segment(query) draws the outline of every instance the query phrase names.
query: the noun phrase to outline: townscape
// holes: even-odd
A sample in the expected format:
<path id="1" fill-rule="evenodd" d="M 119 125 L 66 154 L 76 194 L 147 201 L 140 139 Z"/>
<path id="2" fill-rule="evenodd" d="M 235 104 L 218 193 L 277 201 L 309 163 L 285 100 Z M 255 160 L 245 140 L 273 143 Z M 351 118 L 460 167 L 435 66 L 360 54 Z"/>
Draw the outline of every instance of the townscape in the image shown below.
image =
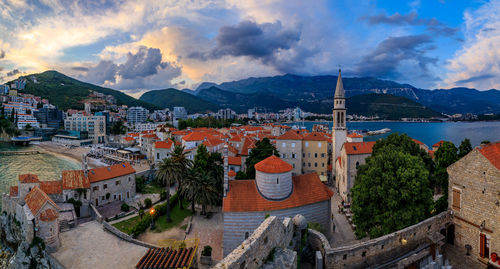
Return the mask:
<path id="1" fill-rule="evenodd" d="M 500 36 L 500 0 L 472 1 L 419 0 L 415 1 L 240 1 L 226 0 L 204 1 L 29 1 L 0 0 L 0 268 L 15 269 L 191 269 L 335 269 L 348 268 L 399 269 L 500 269 L 500 97 L 498 43 Z"/>

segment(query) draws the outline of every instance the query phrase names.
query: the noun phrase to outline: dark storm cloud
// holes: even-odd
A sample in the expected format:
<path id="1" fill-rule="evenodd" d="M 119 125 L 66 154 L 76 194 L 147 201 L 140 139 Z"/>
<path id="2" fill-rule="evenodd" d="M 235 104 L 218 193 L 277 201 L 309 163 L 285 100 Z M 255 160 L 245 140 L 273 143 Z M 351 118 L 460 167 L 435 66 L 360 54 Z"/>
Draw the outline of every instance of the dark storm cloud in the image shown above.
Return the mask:
<path id="1" fill-rule="evenodd" d="M 16 75 L 21 73 L 22 72 L 17 69 L 15 69 L 11 71 L 6 74 L 7 76 L 8 77 Z"/>
<path id="2" fill-rule="evenodd" d="M 246 56 L 261 61 L 265 64 L 271 65 L 281 71 L 287 72 L 280 67 L 285 65 L 278 54 L 282 52 L 288 52 L 292 54 L 296 61 L 302 62 L 308 57 L 314 54 L 314 52 L 304 50 L 298 46 L 301 36 L 300 30 L 296 29 L 285 29 L 282 25 L 280 21 L 273 23 L 265 23 L 259 24 L 252 21 L 243 21 L 236 25 L 220 27 L 218 35 L 215 37 L 216 45 L 213 49 L 206 53 L 200 52 L 194 52 L 188 55 L 191 58 L 196 58 L 204 60 L 211 59 L 217 59 L 226 56 Z"/>
<path id="3" fill-rule="evenodd" d="M 0 59 L 3 59 L 5 56 L 5 51 L 1 50 L 0 51 Z"/>
<path id="4" fill-rule="evenodd" d="M 450 36 L 454 35 L 458 30 L 458 28 L 453 28 L 448 26 L 434 18 L 430 19 L 424 19 L 418 18 L 417 12 L 411 12 L 407 14 L 400 14 L 396 12 L 396 13 L 390 16 L 386 14 L 380 14 L 372 16 L 364 16 L 359 19 L 366 21 L 371 25 L 383 24 L 396 25 L 426 26 L 429 31 L 435 34 L 439 34 L 443 35 Z"/>
<path id="5" fill-rule="evenodd" d="M 412 36 L 390 37 L 381 42 L 373 51 L 364 56 L 360 62 L 356 66 L 355 70 L 359 75 L 389 78 L 396 78 L 400 76 L 399 72 L 397 70 L 401 63 L 406 60 L 416 62 L 417 65 L 424 74 L 428 72 L 427 67 L 430 64 L 436 64 L 438 59 L 426 56 L 426 52 L 433 49 L 433 46 L 424 46 L 432 42 L 432 39 L 427 35 L 410 35 Z"/>
<path id="6" fill-rule="evenodd" d="M 169 64 L 165 62 L 161 62 L 162 58 L 162 55 L 159 49 L 153 48 L 141 47 L 137 53 L 133 54 L 129 52 L 127 56 L 127 61 L 123 64 L 119 66 L 119 73 L 123 78 L 128 79 L 133 79 L 137 77 L 145 77 L 156 74 L 158 72 L 157 68 L 163 69 L 167 68 Z"/>
<path id="7" fill-rule="evenodd" d="M 84 77 L 87 81 L 98 84 L 102 84 L 107 81 L 114 82 L 116 78 L 116 73 L 118 69 L 117 65 L 111 61 L 106 60 L 102 60 L 95 66 L 88 69 L 88 73 Z"/>
<path id="8" fill-rule="evenodd" d="M 474 76 L 467 79 L 461 80 L 454 82 L 457 84 L 464 84 L 466 83 L 479 81 L 493 78 L 496 76 L 492 74 L 483 74 L 485 75 Z"/>
<path id="9" fill-rule="evenodd" d="M 89 68 L 80 66 L 74 66 L 76 67 L 72 67 L 71 69 L 77 71 L 85 72 L 89 71 Z"/>

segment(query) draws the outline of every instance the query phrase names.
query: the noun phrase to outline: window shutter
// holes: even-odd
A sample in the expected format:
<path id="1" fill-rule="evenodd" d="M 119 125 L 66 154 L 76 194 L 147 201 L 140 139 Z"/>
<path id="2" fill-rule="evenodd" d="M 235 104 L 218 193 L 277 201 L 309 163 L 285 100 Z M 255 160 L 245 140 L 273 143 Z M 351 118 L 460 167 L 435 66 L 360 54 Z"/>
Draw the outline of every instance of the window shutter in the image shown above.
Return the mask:
<path id="1" fill-rule="evenodd" d="M 484 258 L 484 254 L 485 248 L 484 250 L 485 240 L 485 236 L 484 234 L 480 234 L 480 257 Z"/>
<path id="2" fill-rule="evenodd" d="M 460 194 L 461 194 L 459 190 L 453 189 L 453 195 L 452 200 L 453 198 L 452 205 L 453 207 L 457 209 L 460 209 L 460 197 L 461 199 Z"/>

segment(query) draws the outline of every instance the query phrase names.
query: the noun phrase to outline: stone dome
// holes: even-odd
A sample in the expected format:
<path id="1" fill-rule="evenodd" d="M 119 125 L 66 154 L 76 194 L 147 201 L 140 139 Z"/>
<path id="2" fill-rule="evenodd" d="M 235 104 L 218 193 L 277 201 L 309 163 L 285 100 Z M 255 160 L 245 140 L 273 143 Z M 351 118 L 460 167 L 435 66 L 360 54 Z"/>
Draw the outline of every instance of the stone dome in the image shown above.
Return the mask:
<path id="1" fill-rule="evenodd" d="M 273 155 L 254 165 L 255 170 L 267 173 L 283 173 L 291 171 L 294 168 L 290 164 L 284 161 L 278 157 L 274 155 Z"/>
<path id="2" fill-rule="evenodd" d="M 298 214 L 292 218 L 294 224 L 299 230 L 303 230 L 307 228 L 307 221 L 305 217 L 303 215 Z"/>
<path id="3" fill-rule="evenodd" d="M 260 194 L 267 199 L 272 200 L 280 200 L 285 199 L 293 192 L 293 185 L 291 172 L 293 168 L 290 164 L 273 155 L 258 163 L 254 166 L 256 170 L 256 184 Z"/>

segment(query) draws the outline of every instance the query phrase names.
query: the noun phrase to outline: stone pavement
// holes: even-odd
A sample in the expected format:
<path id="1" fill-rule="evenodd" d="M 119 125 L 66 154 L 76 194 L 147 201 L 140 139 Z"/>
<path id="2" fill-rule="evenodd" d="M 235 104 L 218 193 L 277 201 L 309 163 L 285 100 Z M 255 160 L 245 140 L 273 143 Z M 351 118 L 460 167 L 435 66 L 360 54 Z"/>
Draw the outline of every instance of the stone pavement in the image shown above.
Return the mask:
<path id="1" fill-rule="evenodd" d="M 192 226 L 190 232 L 185 239 L 194 238 L 199 238 L 200 241 L 198 251 L 198 258 L 205 245 L 210 245 L 212 248 L 212 257 L 215 264 L 223 258 L 222 248 L 223 238 L 223 217 L 221 212 L 214 213 L 210 219 L 206 219 L 204 216 L 200 216 L 198 211 L 197 216 L 193 216 Z"/>
<path id="2" fill-rule="evenodd" d="M 331 200 L 332 205 L 331 206 L 332 212 L 334 216 L 333 222 L 335 226 L 335 231 L 332 235 L 330 242 L 331 246 L 335 247 L 352 244 L 353 242 L 357 241 L 353 230 L 345 215 L 338 212 L 338 207 L 341 203 L 341 197 L 337 194 L 335 190 L 331 189 L 334 193 L 334 194 Z"/>
<path id="3" fill-rule="evenodd" d="M 124 241 L 109 233 L 104 231 L 101 225 L 95 221 L 92 221 L 79 225 L 75 228 L 60 234 L 61 246 L 57 252 L 52 254 L 65 268 L 80 269 L 84 269 L 91 268 L 95 269 L 122 268 L 134 268 L 137 263 L 146 252 L 147 248 Z"/>

